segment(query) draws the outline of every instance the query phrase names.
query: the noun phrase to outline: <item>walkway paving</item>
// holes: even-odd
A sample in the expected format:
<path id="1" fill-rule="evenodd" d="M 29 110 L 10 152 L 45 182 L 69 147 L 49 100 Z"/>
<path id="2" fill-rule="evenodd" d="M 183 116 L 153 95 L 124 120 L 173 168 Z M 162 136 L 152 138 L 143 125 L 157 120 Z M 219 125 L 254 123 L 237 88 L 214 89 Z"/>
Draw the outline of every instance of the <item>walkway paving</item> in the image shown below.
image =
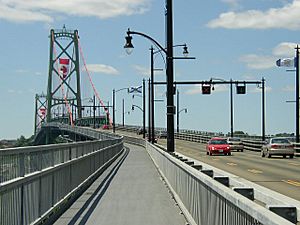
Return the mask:
<path id="1" fill-rule="evenodd" d="M 144 148 L 132 145 L 126 145 L 128 148 L 128 154 L 123 155 L 122 159 L 115 163 L 105 172 L 104 176 L 99 177 L 83 195 L 56 221 L 55 225 L 73 225 L 77 224 L 117 225 L 182 225 L 186 224 L 185 218 L 180 212 L 166 186 L 161 179 L 153 163 Z"/>

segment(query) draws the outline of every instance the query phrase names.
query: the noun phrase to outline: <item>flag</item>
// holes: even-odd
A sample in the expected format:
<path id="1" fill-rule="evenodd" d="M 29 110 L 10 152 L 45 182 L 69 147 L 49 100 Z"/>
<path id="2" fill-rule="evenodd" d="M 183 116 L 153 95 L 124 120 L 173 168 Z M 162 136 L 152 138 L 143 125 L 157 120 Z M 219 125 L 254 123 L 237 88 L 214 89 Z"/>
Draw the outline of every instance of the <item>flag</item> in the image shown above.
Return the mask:
<path id="1" fill-rule="evenodd" d="M 139 86 L 137 87 L 132 87 L 127 91 L 130 93 L 142 93 L 142 89 L 141 91 L 142 87 L 143 86 Z"/>
<path id="2" fill-rule="evenodd" d="M 60 58 L 59 61 L 60 66 L 59 70 L 61 75 L 63 78 L 64 79 L 65 79 L 69 72 L 69 62 L 70 60 L 68 59 Z"/>
<path id="3" fill-rule="evenodd" d="M 295 64 L 296 58 L 285 58 L 283 59 L 279 59 L 276 61 L 276 65 L 279 67 L 295 67 L 296 63 Z"/>

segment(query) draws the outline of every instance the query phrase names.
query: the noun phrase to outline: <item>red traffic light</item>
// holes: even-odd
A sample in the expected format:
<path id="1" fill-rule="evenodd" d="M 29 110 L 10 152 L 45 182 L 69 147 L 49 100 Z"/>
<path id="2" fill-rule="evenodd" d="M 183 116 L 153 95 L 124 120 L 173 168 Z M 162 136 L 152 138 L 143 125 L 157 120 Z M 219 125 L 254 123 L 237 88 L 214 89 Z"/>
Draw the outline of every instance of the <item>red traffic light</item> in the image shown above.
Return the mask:
<path id="1" fill-rule="evenodd" d="M 209 84 L 203 84 L 202 87 L 202 94 L 206 94 L 207 95 L 211 94 L 211 85 Z"/>

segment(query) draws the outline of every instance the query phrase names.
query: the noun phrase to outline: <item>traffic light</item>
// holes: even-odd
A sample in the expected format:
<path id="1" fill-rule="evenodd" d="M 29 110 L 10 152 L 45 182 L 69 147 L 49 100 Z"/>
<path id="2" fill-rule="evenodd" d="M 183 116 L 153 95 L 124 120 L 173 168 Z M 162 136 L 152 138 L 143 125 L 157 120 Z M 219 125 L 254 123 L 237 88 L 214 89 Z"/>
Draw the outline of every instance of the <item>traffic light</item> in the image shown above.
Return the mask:
<path id="1" fill-rule="evenodd" d="M 202 84 L 202 94 L 206 94 L 207 95 L 211 94 L 211 85 L 209 84 Z"/>
<path id="2" fill-rule="evenodd" d="M 237 85 L 236 88 L 237 94 L 246 94 L 246 85 Z"/>

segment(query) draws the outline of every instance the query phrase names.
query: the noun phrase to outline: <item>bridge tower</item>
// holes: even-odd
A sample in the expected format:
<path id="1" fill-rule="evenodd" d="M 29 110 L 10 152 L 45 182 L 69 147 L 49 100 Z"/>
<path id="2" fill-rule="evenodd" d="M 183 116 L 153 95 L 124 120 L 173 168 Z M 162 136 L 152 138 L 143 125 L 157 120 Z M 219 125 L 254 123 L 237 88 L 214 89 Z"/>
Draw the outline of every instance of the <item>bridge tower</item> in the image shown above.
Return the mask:
<path id="1" fill-rule="evenodd" d="M 82 118 L 82 107 L 80 83 L 79 45 L 78 42 L 79 38 L 77 30 L 67 30 L 65 26 L 60 30 L 51 29 L 49 39 L 50 37 L 50 46 L 49 67 L 47 93 L 47 103 L 46 122 L 55 121 L 55 118 L 65 118 L 65 122 L 67 121 L 72 124 L 75 119 Z"/>
<path id="2" fill-rule="evenodd" d="M 36 94 L 35 99 L 35 115 L 34 130 L 34 134 L 36 134 L 37 130 L 37 129 L 41 128 L 42 124 L 44 123 L 46 118 L 47 104 L 46 95 L 42 93 L 43 94 Z"/>

